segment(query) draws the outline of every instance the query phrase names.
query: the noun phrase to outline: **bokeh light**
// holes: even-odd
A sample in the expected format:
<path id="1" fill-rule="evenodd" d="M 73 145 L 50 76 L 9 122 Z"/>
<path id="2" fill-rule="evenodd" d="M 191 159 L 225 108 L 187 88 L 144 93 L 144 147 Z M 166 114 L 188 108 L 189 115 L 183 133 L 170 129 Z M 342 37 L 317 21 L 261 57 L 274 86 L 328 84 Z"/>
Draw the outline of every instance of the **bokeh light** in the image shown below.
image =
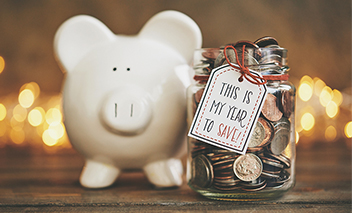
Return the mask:
<path id="1" fill-rule="evenodd" d="M 15 106 L 13 110 L 13 117 L 16 121 L 21 122 L 23 122 L 26 118 L 27 114 L 27 110 L 24 108 L 19 104 Z"/>
<path id="2" fill-rule="evenodd" d="M 326 86 L 325 82 L 320 79 L 321 78 L 316 77 L 313 79 L 314 83 L 314 94 L 318 96 L 320 96 L 320 94 L 325 86 Z"/>
<path id="3" fill-rule="evenodd" d="M 31 125 L 36 127 L 37 126 L 38 126 L 44 122 L 44 120 L 45 112 L 43 108 L 39 107 L 36 107 L 30 111 L 28 115 L 28 121 L 30 124 Z"/>
<path id="4" fill-rule="evenodd" d="M 305 112 L 301 118 L 301 125 L 303 129 L 307 131 L 311 130 L 314 126 L 315 125 L 315 121 L 314 117 L 311 113 L 307 112 L 306 114 Z"/>
<path id="5" fill-rule="evenodd" d="M 46 121 L 49 125 L 53 124 L 51 125 L 59 124 L 62 120 L 62 114 L 60 110 L 56 108 L 50 108 L 47 112 L 45 116 Z"/>
<path id="6" fill-rule="evenodd" d="M 23 108 L 29 108 L 34 102 L 34 95 L 32 91 L 28 89 L 23 89 L 25 90 L 21 91 L 18 97 L 18 100 L 20 104 Z"/>
<path id="7" fill-rule="evenodd" d="M 343 97 L 342 93 L 338 90 L 334 89 L 332 92 L 332 101 L 334 102 L 339 106 L 341 105 L 343 101 Z"/>
<path id="8" fill-rule="evenodd" d="M 0 56 L 0 75 L 2 73 L 5 67 L 5 62 L 4 58 Z"/>
<path id="9" fill-rule="evenodd" d="M 337 136 L 337 132 L 335 127 L 331 125 L 327 127 L 325 131 L 325 138 L 327 141 L 331 141 L 335 140 L 336 136 Z"/>
<path id="10" fill-rule="evenodd" d="M 57 140 L 63 137 L 65 132 L 65 128 L 63 124 L 64 123 L 61 123 L 57 124 L 52 124 L 50 125 L 48 130 L 51 130 L 48 132 L 51 137 L 52 138 Z"/>
<path id="11" fill-rule="evenodd" d="M 7 128 L 6 124 L 4 122 L 0 122 L 0 137 L 4 136 L 6 132 Z"/>
<path id="12" fill-rule="evenodd" d="M 7 114 L 7 112 L 6 107 L 2 104 L 0 102 L 0 121 L 4 120 Z"/>
<path id="13" fill-rule="evenodd" d="M 31 83 L 27 83 L 21 86 L 23 87 L 20 88 L 20 92 L 21 92 L 26 89 L 30 90 L 30 92 L 31 90 L 34 96 L 34 100 L 35 99 L 39 96 L 40 92 L 40 88 L 38 84 L 35 82 L 29 82 Z"/>
<path id="14" fill-rule="evenodd" d="M 17 128 L 13 128 L 10 133 L 10 137 L 13 142 L 13 143 L 18 144 L 22 144 L 24 142 L 25 138 L 25 134 L 22 128 L 18 127 Z"/>
<path id="15" fill-rule="evenodd" d="M 46 130 L 43 132 L 42 139 L 45 145 L 49 146 L 53 146 L 57 144 L 57 139 L 52 138 L 51 135 L 52 134 L 54 134 L 49 132 L 54 131 L 54 130 L 47 129 L 49 130 L 47 130 Z"/>
<path id="16" fill-rule="evenodd" d="M 334 101 L 330 101 L 327 105 L 325 109 L 326 110 L 326 114 L 331 118 L 335 117 L 337 114 L 339 110 L 338 106 Z"/>
<path id="17" fill-rule="evenodd" d="M 298 89 L 298 96 L 299 96 L 301 100 L 306 101 L 307 101 L 312 97 L 313 91 L 312 84 L 311 86 L 308 82 L 304 82 L 302 83 L 301 83 Z"/>
<path id="18" fill-rule="evenodd" d="M 313 80 L 310 76 L 306 75 L 304 75 L 300 80 L 300 84 L 301 84 L 305 82 L 311 85 L 313 85 L 314 81 Z"/>
<path id="19" fill-rule="evenodd" d="M 350 121 L 345 125 L 344 132 L 346 137 L 348 138 L 352 138 L 352 121 Z"/>
<path id="20" fill-rule="evenodd" d="M 332 94 L 331 96 L 332 91 L 330 87 L 326 86 L 325 86 L 320 94 L 319 99 L 320 102 L 322 106 L 326 107 L 328 103 L 332 100 Z"/>

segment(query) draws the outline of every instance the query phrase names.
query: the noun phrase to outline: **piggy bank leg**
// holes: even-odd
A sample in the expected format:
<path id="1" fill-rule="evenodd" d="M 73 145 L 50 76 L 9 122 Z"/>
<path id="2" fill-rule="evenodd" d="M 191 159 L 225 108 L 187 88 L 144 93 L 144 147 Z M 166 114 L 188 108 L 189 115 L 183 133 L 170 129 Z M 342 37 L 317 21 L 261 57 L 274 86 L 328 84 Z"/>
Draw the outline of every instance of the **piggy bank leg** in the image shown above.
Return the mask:
<path id="1" fill-rule="evenodd" d="M 82 186 L 89 188 L 101 188 L 110 186 L 116 179 L 121 171 L 119 169 L 111 165 L 98 162 L 90 160 L 87 160 L 80 177 L 80 182 Z"/>
<path id="2" fill-rule="evenodd" d="M 167 187 L 180 186 L 182 183 L 182 179 L 183 169 L 182 162 L 178 159 L 168 159 L 166 160 L 154 162 L 148 164 L 143 168 L 147 177 L 152 184 L 153 184 L 157 187 Z"/>

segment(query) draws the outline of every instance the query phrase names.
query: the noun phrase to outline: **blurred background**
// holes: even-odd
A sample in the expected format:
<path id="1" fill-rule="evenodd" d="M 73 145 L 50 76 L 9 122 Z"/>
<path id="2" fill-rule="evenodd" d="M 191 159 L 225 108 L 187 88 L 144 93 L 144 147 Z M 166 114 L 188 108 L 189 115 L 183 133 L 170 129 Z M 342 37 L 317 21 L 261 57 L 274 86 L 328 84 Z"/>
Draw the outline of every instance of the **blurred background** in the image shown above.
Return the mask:
<path id="1" fill-rule="evenodd" d="M 300 146 L 341 141 L 351 146 L 352 129 L 351 106 L 351 0 L 334 1 L 328 0 L 297 0 L 293 1 L 265 0 L 261 1 L 253 0 L 242 1 L 236 0 L 127 0 L 0 0 L 0 147 L 28 147 L 51 152 L 71 148 L 66 135 L 61 108 L 61 99 L 60 92 L 64 77 L 55 60 L 53 53 L 53 39 L 56 31 L 63 22 L 74 15 L 83 14 L 91 15 L 101 20 L 115 33 L 129 35 L 136 34 L 150 17 L 163 10 L 177 10 L 190 16 L 199 26 L 203 35 L 203 47 L 216 47 L 241 40 L 253 41 L 262 36 L 273 36 L 278 40 L 280 45 L 288 50 L 290 73 L 290 81 L 294 83 L 297 89 L 296 118 L 296 142 Z"/>

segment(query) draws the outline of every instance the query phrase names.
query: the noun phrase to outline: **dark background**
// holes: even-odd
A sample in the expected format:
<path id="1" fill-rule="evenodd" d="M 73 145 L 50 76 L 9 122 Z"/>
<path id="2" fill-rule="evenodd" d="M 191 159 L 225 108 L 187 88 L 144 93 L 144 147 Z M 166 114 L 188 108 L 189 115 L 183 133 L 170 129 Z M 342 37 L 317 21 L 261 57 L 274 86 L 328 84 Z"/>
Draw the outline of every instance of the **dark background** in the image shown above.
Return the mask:
<path id="1" fill-rule="evenodd" d="M 5 69 L 0 75 L 0 95 L 6 95 L 12 92 L 18 92 L 21 85 L 33 81 L 37 82 L 43 92 L 56 93 L 60 91 L 63 75 L 56 63 L 53 54 L 53 38 L 60 24 L 72 16 L 80 14 L 88 14 L 96 17 L 105 23 L 115 34 L 136 34 L 150 17 L 161 11 L 170 9 L 182 12 L 191 17 L 199 26 L 203 35 L 203 47 L 216 47 L 241 40 L 254 40 L 265 35 L 275 36 L 281 46 L 287 48 L 289 52 L 289 64 L 291 68 L 291 77 L 297 79 L 306 74 L 312 77 L 319 77 L 329 86 L 334 89 L 343 90 L 351 86 L 351 1 L 347 0 L 334 1 L 330 0 L 298 0 L 292 1 L 270 0 L 249 0 L 245 1 L 233 0 L 139 0 L 0 0 L 0 55 L 5 59 L 6 65 Z"/>

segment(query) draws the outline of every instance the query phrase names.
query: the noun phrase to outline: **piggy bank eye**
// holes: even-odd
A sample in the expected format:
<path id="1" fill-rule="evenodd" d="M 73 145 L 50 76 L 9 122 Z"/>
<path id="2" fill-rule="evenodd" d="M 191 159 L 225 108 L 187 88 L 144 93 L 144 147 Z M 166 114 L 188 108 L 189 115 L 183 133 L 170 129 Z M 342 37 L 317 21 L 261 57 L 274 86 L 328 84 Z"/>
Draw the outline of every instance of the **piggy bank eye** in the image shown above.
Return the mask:
<path id="1" fill-rule="evenodd" d="M 114 66 L 113 71 L 116 71 L 118 69 L 115 67 Z"/>
<path id="2" fill-rule="evenodd" d="M 127 71 L 130 71 L 130 68 L 127 68 Z"/>

